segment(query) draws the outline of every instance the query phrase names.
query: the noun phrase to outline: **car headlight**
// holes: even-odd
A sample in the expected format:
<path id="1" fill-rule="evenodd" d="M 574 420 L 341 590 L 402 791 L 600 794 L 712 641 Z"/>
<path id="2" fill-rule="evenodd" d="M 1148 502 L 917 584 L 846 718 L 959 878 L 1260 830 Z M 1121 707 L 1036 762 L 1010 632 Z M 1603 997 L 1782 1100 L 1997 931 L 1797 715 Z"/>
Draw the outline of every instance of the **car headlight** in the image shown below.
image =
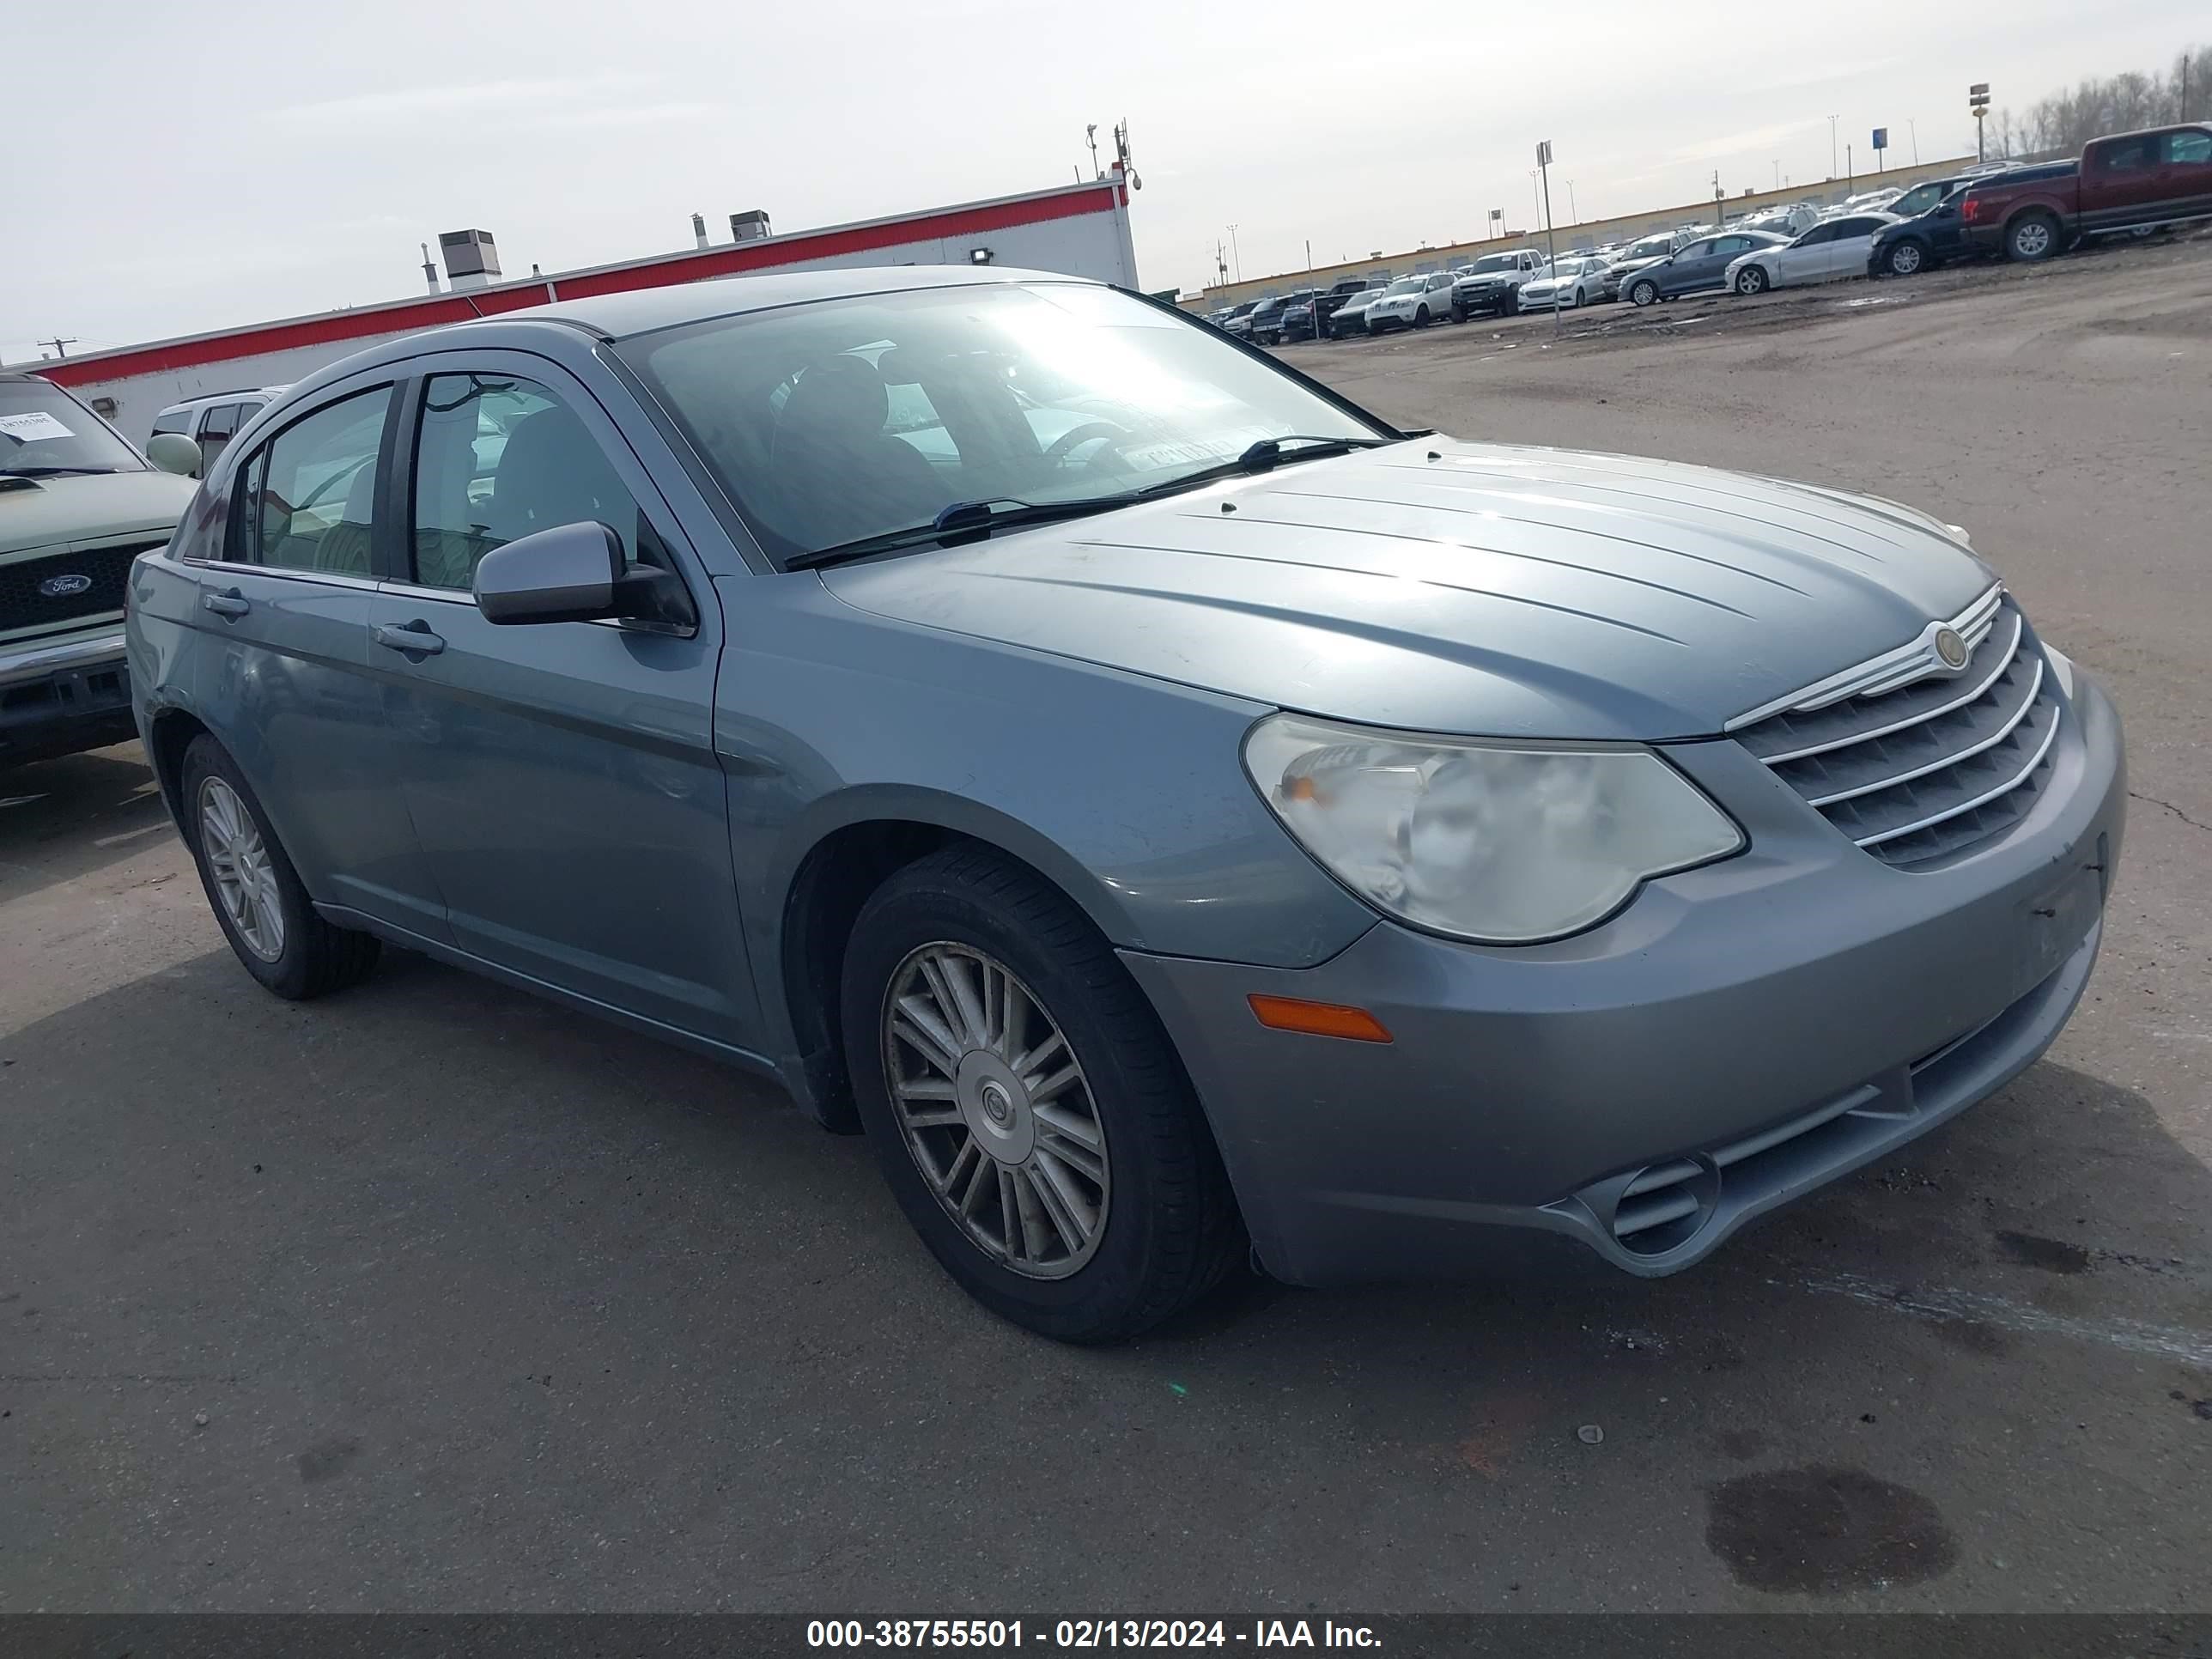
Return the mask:
<path id="1" fill-rule="evenodd" d="M 1260 721 L 1246 737 L 1244 763 L 1261 793 L 1296 840 L 1350 889 L 1385 913 L 1431 931 L 1486 944 L 1528 944 L 1573 933 L 1612 915 L 1649 878 L 1729 856 L 1746 845 L 1741 830 L 1687 780 L 1650 750 L 1633 745 L 1543 744 L 1384 732 L 1281 714 Z"/>

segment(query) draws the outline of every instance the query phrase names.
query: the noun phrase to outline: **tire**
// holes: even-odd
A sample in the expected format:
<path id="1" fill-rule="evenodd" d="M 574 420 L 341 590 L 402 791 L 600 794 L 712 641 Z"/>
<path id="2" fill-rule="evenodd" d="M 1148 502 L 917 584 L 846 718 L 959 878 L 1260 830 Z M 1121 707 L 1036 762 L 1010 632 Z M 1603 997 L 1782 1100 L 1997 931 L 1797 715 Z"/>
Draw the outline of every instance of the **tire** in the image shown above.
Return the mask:
<path id="1" fill-rule="evenodd" d="M 372 972 L 381 950 L 376 936 L 333 926 L 319 916 L 253 792 L 229 756 L 211 736 L 202 734 L 187 747 L 181 770 L 181 805 L 186 836 L 212 910 L 240 962 L 267 990 L 293 1001 L 313 999 L 356 984 Z"/>
<path id="2" fill-rule="evenodd" d="M 1927 265 L 1926 250 L 1918 242 L 1905 239 L 1893 245 L 1885 257 L 1884 267 L 1890 275 L 1900 277 L 1911 276 L 1920 273 Z"/>
<path id="3" fill-rule="evenodd" d="M 1648 279 L 1642 279 L 1631 283 L 1626 297 L 1632 304 L 1639 308 L 1647 307 L 1656 303 L 1660 297 L 1655 283 Z"/>
<path id="4" fill-rule="evenodd" d="M 1042 877 L 987 848 L 956 846 L 895 872 L 863 906 L 848 942 L 842 993 L 844 1039 L 860 1112 L 887 1182 L 910 1223 L 947 1273 L 988 1310 L 1041 1334 L 1076 1344 L 1119 1341 L 1159 1322 L 1207 1292 L 1249 1250 L 1222 1165 L 1180 1060 L 1141 992 L 1085 915 Z M 966 991 L 981 991 L 985 959 L 1001 974 L 999 1008 L 1019 994 L 1024 1031 L 991 1045 L 978 1043 L 971 1020 L 953 1041 L 965 1045 L 947 1093 L 895 1103 L 890 1079 L 941 1085 L 946 1071 L 927 1062 L 921 1044 L 890 1030 L 899 1009 L 936 1010 L 947 953 Z M 1036 1073 L 1006 1066 L 1007 1049 L 1034 1049 L 1041 1022 L 1056 1029 L 1076 1079 L 1047 1103 L 1052 1121 L 1034 1115 L 1024 1088 Z M 1097 1219 L 1081 1254 L 1045 1207 L 1045 1194 L 1074 1190 Z M 1103 1182 L 1072 1160 L 1086 1146 L 1054 1126 L 1073 1122 L 1095 1137 Z M 993 1134 L 1014 1164 L 978 1149 L 989 1124 L 981 1114 L 1004 1109 Z M 955 1219 L 952 1198 L 940 1196 L 939 1175 L 971 1200 L 969 1222 Z M 908 1112 L 950 1115 L 952 1123 L 904 1127 Z M 1030 1228 L 1044 1247 L 1031 1253 Z"/>
<path id="5" fill-rule="evenodd" d="M 2050 214 L 2038 210 L 2024 214 L 2005 229 L 2005 246 L 2008 257 L 2014 261 L 2029 263 L 2043 261 L 2055 255 L 2061 247 L 2061 230 L 2057 221 Z"/>
<path id="6" fill-rule="evenodd" d="M 1745 295 L 1755 295 L 1767 290 L 1771 285 L 1767 274 L 1763 267 L 1753 264 L 1747 267 L 1738 274 L 1734 285 L 1735 293 Z"/>
<path id="7" fill-rule="evenodd" d="M 1427 307 L 1424 305 L 1418 307 L 1413 319 L 1413 326 L 1416 329 L 1423 329 L 1429 325 L 1431 316 Z"/>
<path id="8" fill-rule="evenodd" d="M 1454 324 L 1463 325 L 1468 320 L 1470 313 L 1467 307 L 1455 302 L 1452 307 L 1450 314 Z"/>

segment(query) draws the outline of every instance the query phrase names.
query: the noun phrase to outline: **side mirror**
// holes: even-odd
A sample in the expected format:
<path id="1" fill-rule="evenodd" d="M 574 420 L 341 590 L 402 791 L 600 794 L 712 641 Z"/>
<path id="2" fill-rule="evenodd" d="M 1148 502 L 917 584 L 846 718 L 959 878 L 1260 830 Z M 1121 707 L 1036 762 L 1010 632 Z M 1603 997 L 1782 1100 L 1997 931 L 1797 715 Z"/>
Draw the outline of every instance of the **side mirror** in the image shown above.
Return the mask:
<path id="1" fill-rule="evenodd" d="M 197 477 L 203 460 L 198 443 L 180 433 L 163 433 L 153 435 L 147 442 L 145 453 L 157 469 L 171 474 L 186 477 Z"/>
<path id="2" fill-rule="evenodd" d="M 495 624 L 526 624 L 613 619 L 683 627 L 695 622 L 680 580 L 668 569 L 629 564 L 619 534 L 601 522 L 580 521 L 537 532 L 494 549 L 477 562 L 472 584 L 473 601 L 488 621 Z"/>

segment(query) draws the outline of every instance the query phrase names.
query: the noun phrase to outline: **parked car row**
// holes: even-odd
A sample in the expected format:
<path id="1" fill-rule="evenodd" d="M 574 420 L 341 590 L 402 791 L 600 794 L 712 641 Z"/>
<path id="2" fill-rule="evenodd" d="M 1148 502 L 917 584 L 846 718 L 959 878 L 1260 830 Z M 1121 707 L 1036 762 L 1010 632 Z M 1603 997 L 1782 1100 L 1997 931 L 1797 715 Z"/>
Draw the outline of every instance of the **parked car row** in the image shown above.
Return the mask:
<path id="1" fill-rule="evenodd" d="M 1640 307 L 1694 293 L 1727 290 L 1746 295 L 1865 275 L 1906 277 L 1960 258 L 1998 257 L 2033 262 L 2099 237 L 2136 234 L 2212 216 L 2212 126 L 2198 122 L 2093 140 L 2081 158 L 2027 165 L 1978 164 L 1952 176 L 1859 193 L 1824 210 L 1808 202 L 1763 211 L 1723 227 L 1689 225 L 1551 259 L 1533 247 L 1487 254 L 1469 264 L 1379 282 L 1357 278 L 1218 311 L 1206 319 L 1256 343 L 1357 335 L 1621 300 Z"/>

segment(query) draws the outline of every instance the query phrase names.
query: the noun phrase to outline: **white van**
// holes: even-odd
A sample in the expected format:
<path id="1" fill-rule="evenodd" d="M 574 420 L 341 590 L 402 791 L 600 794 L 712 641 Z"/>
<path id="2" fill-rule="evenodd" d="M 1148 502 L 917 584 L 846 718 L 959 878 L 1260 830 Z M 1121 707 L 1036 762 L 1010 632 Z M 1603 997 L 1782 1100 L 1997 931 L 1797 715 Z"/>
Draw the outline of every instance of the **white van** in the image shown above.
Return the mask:
<path id="1" fill-rule="evenodd" d="M 237 390 L 186 400 L 167 406 L 157 414 L 149 435 L 174 433 L 193 440 L 201 448 L 201 465 L 191 477 L 204 477 L 232 437 L 259 410 L 289 387 L 281 386 Z"/>

